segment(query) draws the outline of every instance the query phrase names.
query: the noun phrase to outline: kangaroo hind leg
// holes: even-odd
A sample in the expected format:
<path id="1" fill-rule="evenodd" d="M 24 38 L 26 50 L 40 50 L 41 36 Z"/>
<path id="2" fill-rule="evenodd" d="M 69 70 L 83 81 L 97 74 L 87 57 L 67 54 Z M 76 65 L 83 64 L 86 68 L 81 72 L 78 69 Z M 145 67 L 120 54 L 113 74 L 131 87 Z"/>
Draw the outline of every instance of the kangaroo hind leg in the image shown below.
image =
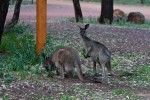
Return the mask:
<path id="1" fill-rule="evenodd" d="M 116 76 L 116 74 L 112 71 L 111 64 L 110 60 L 106 63 L 106 67 L 111 76 Z"/>
<path id="2" fill-rule="evenodd" d="M 93 61 L 93 75 L 91 76 L 96 77 L 96 61 Z"/>

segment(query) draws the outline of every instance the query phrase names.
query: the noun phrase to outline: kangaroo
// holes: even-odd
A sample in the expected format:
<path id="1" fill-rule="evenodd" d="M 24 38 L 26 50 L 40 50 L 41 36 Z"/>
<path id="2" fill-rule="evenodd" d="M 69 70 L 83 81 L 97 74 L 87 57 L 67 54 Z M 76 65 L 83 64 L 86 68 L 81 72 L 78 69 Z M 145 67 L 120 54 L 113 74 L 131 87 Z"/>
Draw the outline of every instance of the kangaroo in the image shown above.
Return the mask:
<path id="1" fill-rule="evenodd" d="M 70 73 L 68 74 L 72 73 L 72 72 L 76 66 L 77 70 L 77 74 L 80 80 L 83 81 L 84 81 L 83 75 L 82 74 L 82 70 L 80 64 L 81 66 L 80 61 L 80 59 L 78 54 L 76 50 L 74 48 L 67 46 L 63 46 L 65 47 L 62 47 L 54 51 L 50 57 L 45 57 L 44 53 L 43 56 L 45 61 L 44 64 L 44 66 L 48 72 L 49 67 L 56 66 L 58 68 L 57 73 L 58 74 L 59 74 L 61 75 L 56 78 L 64 79 L 65 77 L 65 71 L 67 74 Z"/>
<path id="2" fill-rule="evenodd" d="M 105 79 L 106 77 L 105 67 L 106 67 L 108 71 L 111 75 L 116 75 L 112 72 L 110 58 L 111 60 L 111 53 L 108 49 L 107 47 L 102 44 L 98 42 L 93 40 L 86 36 L 86 30 L 89 26 L 89 24 L 86 24 L 84 28 L 81 28 L 79 25 L 80 30 L 80 34 L 82 38 L 84 45 L 84 49 L 86 54 L 83 56 L 86 58 L 91 57 L 91 58 L 93 62 L 93 73 L 95 77 L 96 75 L 96 63 L 98 63 L 102 68 L 102 79 Z"/>

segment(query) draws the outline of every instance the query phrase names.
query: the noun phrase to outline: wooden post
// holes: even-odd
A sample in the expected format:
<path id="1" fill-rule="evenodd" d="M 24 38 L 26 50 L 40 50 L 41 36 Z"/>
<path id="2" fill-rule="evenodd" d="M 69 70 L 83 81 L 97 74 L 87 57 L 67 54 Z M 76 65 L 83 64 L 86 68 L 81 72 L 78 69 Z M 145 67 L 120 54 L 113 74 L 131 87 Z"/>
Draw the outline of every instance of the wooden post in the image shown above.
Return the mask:
<path id="1" fill-rule="evenodd" d="M 47 28 L 46 30 L 47 24 L 46 26 L 47 13 L 46 15 L 47 11 L 47 0 L 36 0 L 36 55 L 38 55 L 41 50 L 44 46 L 46 42 L 46 34 Z"/>

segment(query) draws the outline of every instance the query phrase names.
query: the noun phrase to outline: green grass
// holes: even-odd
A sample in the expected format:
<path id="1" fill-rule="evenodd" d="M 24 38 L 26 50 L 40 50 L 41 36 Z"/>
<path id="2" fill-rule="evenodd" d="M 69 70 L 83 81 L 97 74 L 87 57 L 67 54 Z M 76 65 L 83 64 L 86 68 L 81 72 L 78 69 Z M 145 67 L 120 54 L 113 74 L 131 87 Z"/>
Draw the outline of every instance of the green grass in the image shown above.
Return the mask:
<path id="1" fill-rule="evenodd" d="M 114 3 L 117 4 L 131 5 L 145 5 L 149 6 L 150 5 L 150 1 L 149 0 L 145 0 L 145 3 L 143 4 L 141 4 L 140 0 L 114 0 Z M 82 1 L 91 2 L 101 2 L 101 0 L 84 0 Z"/>
<path id="2" fill-rule="evenodd" d="M 39 76 L 46 73 L 46 72 L 41 71 L 43 60 L 41 56 L 36 57 L 35 52 L 35 38 L 33 33 L 28 32 L 28 27 L 19 25 L 15 27 L 11 30 L 4 34 L 2 42 L 0 49 L 0 51 L 4 51 L 8 52 L 3 56 L 0 56 L 0 81 L 5 84 L 8 84 L 16 80 L 31 80 L 35 81 L 40 80 Z M 128 85 L 133 86 L 140 86 L 149 87 L 150 85 L 150 78 L 149 80 L 150 72 L 150 65 L 145 65 L 141 66 L 135 65 L 130 65 L 131 62 L 138 61 L 138 59 L 143 56 L 142 55 L 141 53 L 130 53 L 128 54 L 117 55 L 113 55 L 112 64 L 114 70 L 118 71 L 122 71 L 137 72 L 138 74 L 139 75 L 128 76 L 117 78 L 114 80 L 110 79 L 110 83 L 115 84 L 115 83 L 119 83 Z M 114 99 L 118 96 L 120 96 L 120 98 L 129 99 L 136 99 L 136 98 L 132 93 L 127 90 L 120 88 L 104 93 L 103 91 L 95 90 L 92 91 L 92 88 L 88 88 L 94 86 L 91 84 L 72 84 L 71 86 L 67 88 L 67 90 L 60 95 L 60 100 L 82 100 L 88 98 L 92 100 L 97 100 L 99 96 L 103 99 L 107 99 L 108 96 L 110 99 Z M 70 44 L 73 46 L 78 46 L 70 42 L 66 41 L 61 42 L 58 38 L 61 38 L 58 35 L 54 37 L 48 35 L 47 38 L 47 42 L 45 47 L 43 51 L 45 51 L 47 56 L 51 54 L 54 50 L 61 46 Z M 76 47 L 79 52 L 80 56 L 81 56 L 83 52 L 82 51 L 80 47 Z M 40 100 L 48 100 L 48 97 L 43 97 L 42 96 Z M 7 96 L 3 96 L 4 100 L 7 100 Z M 52 100 L 56 97 L 51 97 Z M 44 79 L 44 75 L 41 79 Z M 23 34 L 19 34 L 22 33 L 23 31 Z"/>
<path id="3" fill-rule="evenodd" d="M 2 100 L 9 100 L 8 97 L 9 96 L 4 96 L 3 95 Z"/>
<path id="4" fill-rule="evenodd" d="M 2 39 L 2 43 L 0 47 L 0 51 L 5 51 L 7 55 L 0 57 L 0 78 L 3 78 L 3 81 L 7 83 L 9 83 L 12 79 L 12 81 L 17 78 L 13 75 L 12 75 L 14 71 L 18 72 L 20 78 L 18 79 L 24 79 L 27 75 L 27 71 L 34 69 L 34 73 L 38 74 L 42 74 L 41 73 L 39 70 L 39 66 L 41 66 L 43 62 L 41 56 L 37 57 L 36 58 L 35 51 L 35 41 L 34 34 L 32 34 L 26 31 L 27 29 L 27 27 L 25 26 L 16 26 L 16 27 L 5 33 Z M 23 31 L 23 34 L 20 34 L 20 32 L 22 33 Z"/>
<path id="5" fill-rule="evenodd" d="M 131 91 L 123 89 L 124 88 L 117 88 L 111 91 L 112 97 L 117 99 L 119 97 L 123 99 L 124 98 L 126 100 L 141 100 L 142 98 L 138 96 L 136 96 L 132 93 L 131 92 Z"/>
<path id="6" fill-rule="evenodd" d="M 118 88 L 120 87 L 111 90 L 107 90 L 107 89 L 105 91 L 105 92 L 104 91 L 100 90 L 102 89 L 96 89 L 95 91 L 95 85 L 91 84 L 74 84 L 68 88 L 68 90 L 60 94 L 60 98 L 58 99 L 63 100 L 100 100 L 98 99 L 103 100 L 116 100 L 120 99 L 131 100 L 140 100 L 140 97 L 135 95 L 136 94 L 134 94 L 129 90 L 127 90 L 123 88 Z M 106 91 L 108 92 L 106 93 L 105 94 Z"/>
<path id="7" fill-rule="evenodd" d="M 12 73 L 14 71 L 21 71 L 28 70 L 24 67 L 27 66 L 29 68 L 37 62 L 36 60 L 35 51 L 35 40 L 33 39 L 33 35 L 32 35 L 28 33 L 20 34 L 19 35 L 17 30 L 12 30 L 4 34 L 2 41 L 2 43 L 0 49 L 1 51 L 5 51 L 7 56 L 4 56 L 0 57 L 0 64 L 1 72 L 0 70 L 1 75 L 0 75 L 3 80 L 8 83 L 11 81 L 9 80 L 16 78 Z M 17 29 L 17 28 L 18 27 L 14 28 Z M 21 29 L 20 27 L 19 29 Z"/>
<path id="8" fill-rule="evenodd" d="M 27 78 L 32 74 L 41 75 L 46 72 L 42 72 L 41 70 L 43 62 L 43 59 L 40 53 L 39 56 L 36 56 L 35 51 L 35 43 L 36 43 L 34 34 L 29 32 L 28 33 L 28 28 L 30 27 L 18 25 L 17 26 L 8 31 L 3 35 L 2 42 L 0 47 L 0 51 L 4 51 L 6 52 L 5 55 L 0 57 L 0 78 L 4 80 L 2 81 L 5 83 L 10 83 L 16 79 L 23 80 Z M 45 47 L 43 51 L 42 52 L 46 51 L 45 52 L 47 57 L 48 56 L 56 49 L 66 44 L 62 43 L 58 42 L 60 41 L 54 41 L 54 38 L 50 37 L 52 36 L 47 36 L 47 42 Z"/>
<path id="9" fill-rule="evenodd" d="M 77 98 L 72 96 L 66 95 L 62 95 L 60 98 L 60 100 L 77 100 Z"/>
<path id="10" fill-rule="evenodd" d="M 112 25 L 109 26 L 123 27 L 128 28 L 143 29 L 150 29 L 150 21 L 148 20 L 146 20 L 144 24 L 136 24 L 128 22 L 127 22 L 124 20 L 117 22 L 113 22 Z M 98 23 L 97 18 L 90 17 L 88 18 L 84 18 L 82 22 L 80 23 L 88 23 L 95 24 L 99 24 L 99 21 Z M 67 21 L 71 22 L 75 22 L 75 19 L 74 18 L 70 18 L 70 19 L 64 21 L 68 22 Z"/>
<path id="11" fill-rule="evenodd" d="M 132 5 L 141 5 L 143 4 L 141 4 L 140 0 L 114 0 L 114 3 L 119 4 Z M 145 0 L 145 3 L 143 5 L 147 5 L 148 7 L 150 5 L 150 1 L 149 0 Z"/>
<path id="12" fill-rule="evenodd" d="M 128 22 L 122 21 L 117 22 L 113 22 L 113 24 L 111 25 L 122 27 L 126 27 L 138 29 L 150 29 L 150 21 L 148 20 L 146 20 L 144 24 L 136 24 Z"/>
<path id="13" fill-rule="evenodd" d="M 124 82 L 124 83 L 129 85 L 132 86 L 141 86 L 141 85 L 145 87 L 149 87 L 150 85 L 150 73 L 149 75 L 150 71 L 150 65 L 145 64 L 145 65 L 140 66 L 136 64 L 138 60 L 139 62 L 141 58 L 142 57 L 146 57 L 146 56 L 140 53 L 128 53 L 130 54 L 117 55 L 113 55 L 113 58 L 111 63 L 113 68 L 113 70 L 120 72 L 126 72 L 133 73 L 133 75 L 129 76 L 120 77 L 118 80 L 112 81 L 110 82 L 114 83 L 119 82 Z"/>
<path id="14" fill-rule="evenodd" d="M 10 70 L 19 70 L 24 69 L 24 66 L 27 65 L 32 65 L 36 63 L 35 48 L 35 40 L 33 39 L 33 35 L 32 35 L 28 33 L 24 33 L 23 35 L 19 35 L 15 33 L 12 34 L 8 34 L 4 36 L 1 47 L 1 50 L 5 50 L 8 54 L 10 56 L 4 57 L 2 58 L 2 62 L 4 58 L 5 63 L 6 61 L 5 65 L 6 64 L 12 63 L 9 65 L 8 65 Z M 9 58 L 12 60 L 7 60 Z M 0 66 L 4 66 L 4 64 L 3 64 Z"/>

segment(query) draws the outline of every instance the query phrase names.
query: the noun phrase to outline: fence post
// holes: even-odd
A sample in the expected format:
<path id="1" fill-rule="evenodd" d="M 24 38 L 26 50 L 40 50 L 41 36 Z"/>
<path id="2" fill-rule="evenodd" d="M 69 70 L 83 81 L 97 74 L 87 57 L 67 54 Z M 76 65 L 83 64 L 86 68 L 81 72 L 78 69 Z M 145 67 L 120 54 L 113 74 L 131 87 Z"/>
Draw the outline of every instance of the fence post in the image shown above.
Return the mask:
<path id="1" fill-rule="evenodd" d="M 47 13 L 46 15 L 47 11 L 47 0 L 36 0 L 36 55 L 38 55 L 39 54 L 41 50 L 44 46 L 46 42 L 46 33 L 47 29 L 46 31 L 47 24 L 46 26 Z"/>

